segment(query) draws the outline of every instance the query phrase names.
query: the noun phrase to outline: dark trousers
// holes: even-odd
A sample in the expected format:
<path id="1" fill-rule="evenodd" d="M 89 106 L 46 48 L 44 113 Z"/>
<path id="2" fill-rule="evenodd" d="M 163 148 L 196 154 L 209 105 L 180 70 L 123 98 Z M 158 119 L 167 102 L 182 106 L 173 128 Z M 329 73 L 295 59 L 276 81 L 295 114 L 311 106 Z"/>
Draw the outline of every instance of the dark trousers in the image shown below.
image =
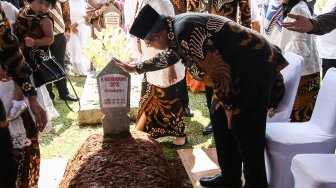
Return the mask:
<path id="1" fill-rule="evenodd" d="M 323 79 L 328 69 L 334 67 L 336 68 L 336 59 L 322 59 L 322 77 Z"/>
<path id="2" fill-rule="evenodd" d="M 62 67 L 64 68 L 64 61 L 66 46 L 66 39 L 64 33 L 62 33 L 54 36 L 54 42 L 50 45 L 50 49 L 51 55 L 55 57 Z M 60 97 L 63 97 L 69 93 L 67 86 L 67 81 L 66 79 L 62 79 L 59 81 L 53 83 L 56 85 Z M 47 84 L 46 87 L 49 93 L 51 99 L 55 99 L 55 95 L 52 90 L 52 84 Z"/>
<path id="3" fill-rule="evenodd" d="M 210 121 L 212 124 L 213 120 L 213 116 L 211 116 L 211 112 L 210 110 L 212 97 L 213 95 L 213 88 L 211 87 L 205 86 L 206 101 L 210 116 Z"/>
<path id="4" fill-rule="evenodd" d="M 177 83 L 176 82 L 176 86 L 178 90 L 178 95 L 181 102 L 181 104 L 183 108 L 188 107 L 189 103 L 188 91 L 186 81 L 186 77 L 184 77 L 184 79 Z"/>
<path id="5" fill-rule="evenodd" d="M 0 188 L 15 188 L 15 185 L 17 176 L 17 172 L 18 168 L 16 160 L 13 158 L 12 153 L 12 146 L 11 139 L 9 131 L 8 126 L 7 126 L 3 128 L 0 128 Z M 0 123 L 4 121 L 6 117 L 6 113 L 2 102 L 0 99 Z"/>
<path id="6" fill-rule="evenodd" d="M 266 100 L 261 100 L 256 107 L 250 110 L 243 111 L 238 115 L 232 116 L 232 122 L 231 129 L 228 129 L 227 124 L 227 120 L 224 109 L 221 106 L 214 114 L 210 114 L 213 125 L 214 136 L 217 153 L 218 161 L 225 182 L 230 183 L 235 183 L 240 182 L 242 170 L 242 162 L 244 165 L 244 175 L 246 180 L 245 187 L 258 188 L 267 188 L 267 180 L 266 176 L 264 155 L 265 139 L 266 116 L 267 110 L 267 103 L 261 101 L 268 101 Z"/>

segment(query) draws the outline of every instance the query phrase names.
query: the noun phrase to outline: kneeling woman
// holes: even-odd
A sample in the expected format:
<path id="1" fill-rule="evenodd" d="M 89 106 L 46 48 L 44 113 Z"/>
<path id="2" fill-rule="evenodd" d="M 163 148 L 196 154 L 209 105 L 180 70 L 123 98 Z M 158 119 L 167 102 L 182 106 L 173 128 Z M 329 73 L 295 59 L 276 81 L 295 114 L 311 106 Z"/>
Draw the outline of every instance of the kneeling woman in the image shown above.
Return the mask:
<path id="1" fill-rule="evenodd" d="M 185 69 L 181 62 L 180 62 L 172 66 L 158 71 L 150 72 L 146 73 L 142 87 L 141 97 L 140 101 L 138 114 L 137 118 L 136 129 L 140 131 L 148 132 L 152 137 L 156 138 L 166 136 L 176 136 L 176 140 L 172 144 L 173 147 L 178 146 L 182 146 L 187 143 L 186 136 L 184 132 L 185 128 L 183 121 L 183 110 L 178 95 L 178 89 L 175 85 L 185 77 Z M 158 0 L 156 1 L 151 1 L 150 5 L 155 9 L 161 13 L 172 15 L 175 13 L 172 4 L 167 0 Z M 142 54 L 142 59 L 145 60 L 154 57 L 159 51 L 151 47 L 151 44 L 145 44 L 143 40 L 137 40 L 139 50 Z M 144 1 L 143 6 L 150 2 Z M 140 11 L 142 7 L 140 7 L 136 12 Z M 151 37 L 157 37 L 156 35 Z"/>

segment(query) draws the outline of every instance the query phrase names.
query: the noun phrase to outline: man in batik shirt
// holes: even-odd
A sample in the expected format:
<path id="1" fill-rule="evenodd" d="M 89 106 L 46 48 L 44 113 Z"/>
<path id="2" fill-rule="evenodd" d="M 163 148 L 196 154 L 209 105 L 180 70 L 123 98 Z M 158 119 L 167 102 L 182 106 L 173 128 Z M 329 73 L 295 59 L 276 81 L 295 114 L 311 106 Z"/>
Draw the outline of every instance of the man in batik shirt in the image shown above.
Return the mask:
<path id="1" fill-rule="evenodd" d="M 221 150 L 217 150 L 222 159 L 220 167 L 222 172 L 214 180 L 205 184 L 201 182 L 203 186 L 231 186 L 238 187 L 242 185 L 241 177 L 242 161 L 244 165 L 246 186 L 253 188 L 267 188 L 264 156 L 266 117 L 270 94 L 270 89 L 275 76 L 288 64 L 280 52 L 269 43 L 266 39 L 252 31 L 224 17 L 207 14 L 193 13 L 177 15 L 173 18 L 160 15 L 148 5 L 143 8 L 135 20 L 130 30 L 131 34 L 144 40 L 147 45 L 164 51 L 153 58 L 135 65 L 118 62 L 118 66 L 128 72 L 135 72 L 142 73 L 162 69 L 172 65 L 181 59 L 184 64 L 194 78 L 203 81 L 214 88 L 214 93 L 211 108 L 213 113 L 218 113 L 223 115 L 220 123 L 224 128 L 221 136 L 228 138 Z"/>
<path id="2" fill-rule="evenodd" d="M 19 48 L 18 42 L 17 38 L 13 35 L 11 31 L 10 24 L 0 4 L 0 58 L 1 72 L 5 72 L 8 77 L 12 77 L 14 81 L 18 84 L 22 91 L 29 100 L 30 108 L 35 116 L 35 123 L 39 131 L 42 131 L 47 122 L 46 113 L 39 104 L 36 97 L 37 93 L 36 90 L 29 77 L 31 73 L 31 68 L 26 64 L 23 56 Z M 12 145 L 9 131 L 8 126 L 8 122 L 6 116 L 6 111 L 0 98 L 0 187 L 9 188 L 15 188 L 15 184 L 17 172 L 18 168 L 16 162 L 13 158 L 12 153 Z"/>

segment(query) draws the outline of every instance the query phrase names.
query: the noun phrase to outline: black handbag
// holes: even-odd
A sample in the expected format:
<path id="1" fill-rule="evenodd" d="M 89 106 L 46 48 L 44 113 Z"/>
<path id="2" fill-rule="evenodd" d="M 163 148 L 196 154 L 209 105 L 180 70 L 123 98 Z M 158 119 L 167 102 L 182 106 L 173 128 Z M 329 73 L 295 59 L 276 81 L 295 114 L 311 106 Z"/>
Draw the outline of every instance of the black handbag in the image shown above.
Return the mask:
<path id="1" fill-rule="evenodd" d="M 54 82 L 66 78 L 66 73 L 63 68 L 57 61 L 55 58 L 56 57 L 49 57 L 51 58 L 44 59 L 36 70 L 33 71 L 33 75 L 35 87 L 39 87 L 42 85 Z"/>
<path id="2" fill-rule="evenodd" d="M 39 87 L 42 85 L 50 83 L 61 80 L 62 79 L 67 79 L 71 86 L 78 101 L 77 101 L 79 106 L 78 111 L 75 111 L 71 108 L 66 99 L 65 102 L 66 104 L 69 109 L 74 112 L 79 112 L 81 108 L 81 106 L 79 98 L 69 78 L 68 78 L 64 69 L 57 61 L 55 57 L 53 57 L 53 56 L 43 60 L 36 70 L 33 71 L 33 75 L 34 83 L 35 87 Z"/>

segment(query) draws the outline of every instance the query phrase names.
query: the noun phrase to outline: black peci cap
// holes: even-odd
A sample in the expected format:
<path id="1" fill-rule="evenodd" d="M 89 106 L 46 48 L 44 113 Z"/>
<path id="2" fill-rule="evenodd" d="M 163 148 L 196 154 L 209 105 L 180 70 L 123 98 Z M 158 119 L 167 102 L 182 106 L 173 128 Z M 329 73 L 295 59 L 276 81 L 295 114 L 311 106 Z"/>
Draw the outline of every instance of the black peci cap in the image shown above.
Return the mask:
<path id="1" fill-rule="evenodd" d="M 132 25 L 130 30 L 130 34 L 142 39 L 144 39 L 152 27 L 159 18 L 161 16 L 148 4 L 141 9 L 141 10 L 138 15 L 135 19 L 133 24 Z"/>

